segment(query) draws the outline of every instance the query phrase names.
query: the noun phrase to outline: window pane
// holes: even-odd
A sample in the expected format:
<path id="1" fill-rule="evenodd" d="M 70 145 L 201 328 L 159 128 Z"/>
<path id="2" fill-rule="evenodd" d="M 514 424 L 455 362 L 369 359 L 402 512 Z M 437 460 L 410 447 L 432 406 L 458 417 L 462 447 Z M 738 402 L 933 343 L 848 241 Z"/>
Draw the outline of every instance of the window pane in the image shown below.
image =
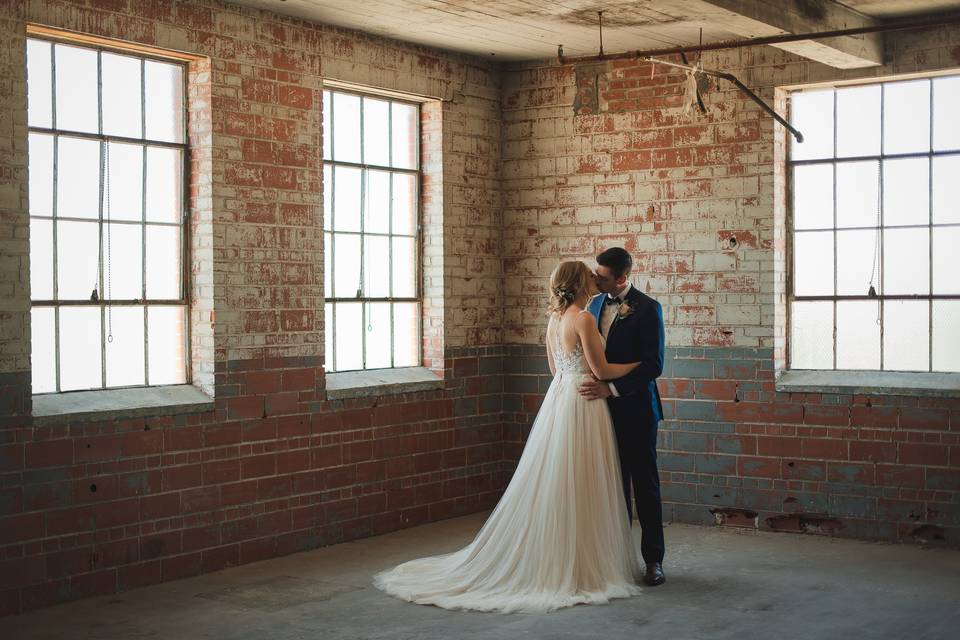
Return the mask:
<path id="1" fill-rule="evenodd" d="M 333 187 L 333 180 L 332 173 L 333 169 L 331 165 L 325 165 L 323 169 L 323 203 L 324 217 L 323 228 L 330 231 L 332 227 Z"/>
<path id="2" fill-rule="evenodd" d="M 418 108 L 414 105 L 392 103 L 392 166 L 407 169 L 414 169 L 417 165 L 419 138 L 417 130 Z"/>
<path id="3" fill-rule="evenodd" d="M 929 294 L 929 228 L 912 228 L 910 229 L 885 229 L 883 233 L 884 251 L 883 255 L 884 269 L 883 290 L 886 295 L 911 294 Z"/>
<path id="4" fill-rule="evenodd" d="M 148 60 L 144 64 L 146 137 L 149 139 L 172 142 L 183 142 L 184 134 L 183 111 L 183 84 L 182 69 L 180 65 L 157 62 Z"/>
<path id="5" fill-rule="evenodd" d="M 880 153 L 880 123 L 881 89 L 879 84 L 858 87 L 840 88 L 836 90 L 837 108 L 837 157 L 843 157 L 875 155 Z"/>
<path id="6" fill-rule="evenodd" d="M 108 180 L 104 186 L 104 211 L 103 215 L 105 219 L 138 221 L 142 220 L 143 200 L 143 147 L 136 145 L 108 143 L 107 148 L 110 155 L 107 159 L 109 163 Z"/>
<path id="7" fill-rule="evenodd" d="M 364 164 L 388 166 L 390 162 L 390 153 L 389 142 L 390 138 L 389 117 L 389 102 L 381 100 L 365 97 L 363 101 L 364 118 L 363 127 Z"/>
<path id="8" fill-rule="evenodd" d="M 142 136 L 141 73 L 141 59 L 104 52 L 101 56 L 103 114 L 103 130 L 105 134 L 136 138 Z"/>
<path id="9" fill-rule="evenodd" d="M 54 46 L 56 69 L 56 127 L 60 129 L 98 133 L 98 100 L 97 51 L 88 49 L 58 44 Z"/>
<path id="10" fill-rule="evenodd" d="M 833 104 L 834 96 L 833 89 L 797 92 L 791 94 L 791 123 L 804 135 L 804 143 L 799 143 L 791 137 L 790 141 L 791 159 L 798 159 L 828 158 L 833 156 L 834 142 Z"/>
<path id="11" fill-rule="evenodd" d="M 331 111 L 330 96 L 330 91 L 323 91 L 323 102 L 322 106 L 323 112 L 322 137 L 323 135 L 323 160 L 331 160 L 331 150 L 332 132 L 330 120 Z"/>
<path id="12" fill-rule="evenodd" d="M 335 371 L 334 366 L 333 336 L 334 334 L 333 304 L 327 302 L 324 306 L 324 319 L 325 352 L 324 356 L 325 370 L 329 372 Z"/>
<path id="13" fill-rule="evenodd" d="M 142 268 L 143 227 L 138 224 L 109 224 L 104 226 L 103 250 L 104 254 L 104 299 L 125 300 L 141 299 L 143 295 L 142 280 Z"/>
<path id="14" fill-rule="evenodd" d="M 362 351 L 363 333 L 362 303 L 337 303 L 336 310 L 335 345 L 336 361 L 336 371 L 357 370 L 363 368 L 363 355 Z"/>
<path id="15" fill-rule="evenodd" d="M 333 297 L 333 292 L 331 282 L 332 273 L 331 262 L 332 250 L 333 250 L 331 233 L 324 233 L 324 291 L 323 293 L 324 297 Z"/>
<path id="16" fill-rule="evenodd" d="M 883 152 L 887 154 L 928 151 L 930 141 L 930 80 L 898 82 L 884 84 L 883 127 L 884 144 Z"/>
<path id="17" fill-rule="evenodd" d="M 364 231 L 368 233 L 388 233 L 390 222 L 390 173 L 382 171 L 368 171 L 366 177 L 366 195 L 364 205 Z"/>
<path id="18" fill-rule="evenodd" d="M 106 345 L 106 387 L 139 386 L 145 385 L 144 352 L 144 307 L 117 306 L 106 309 L 108 339 Z M 108 337 L 112 334 L 112 341 Z"/>
<path id="19" fill-rule="evenodd" d="M 960 301 L 933 301 L 933 345 L 932 354 L 934 371 L 955 372 L 960 372 Z"/>
<path id="20" fill-rule="evenodd" d="M 833 166 L 829 164 L 817 165 L 803 165 L 794 167 L 794 182 L 793 186 L 794 200 L 794 229 L 824 229 L 833 227 Z"/>
<path id="21" fill-rule="evenodd" d="M 402 235 L 415 235 L 417 227 L 417 190 L 416 177 L 408 174 L 393 174 L 393 199 L 392 204 L 393 226 L 392 233 Z"/>
<path id="22" fill-rule="evenodd" d="M 879 301 L 838 301 L 837 306 L 837 369 L 855 369 L 878 370 L 880 366 L 880 348 Z"/>
<path id="23" fill-rule="evenodd" d="M 361 231 L 361 169 L 346 167 L 335 167 L 333 212 L 334 220 L 334 229 L 338 231 Z"/>
<path id="24" fill-rule="evenodd" d="M 392 241 L 392 254 L 391 258 L 392 274 L 392 296 L 396 298 L 415 297 L 417 293 L 416 280 L 416 261 L 415 242 L 414 238 L 394 237 Z"/>
<path id="25" fill-rule="evenodd" d="M 76 217 L 97 219 L 99 215 L 100 165 L 100 145 L 98 141 L 66 137 L 58 137 L 57 198 L 57 215 L 63 217 Z"/>
<path id="26" fill-rule="evenodd" d="M 390 303 L 371 303 L 367 305 L 366 334 L 366 369 L 387 368 L 391 366 L 391 316 Z"/>
<path id="27" fill-rule="evenodd" d="M 884 370 L 901 371 L 928 371 L 929 337 L 929 303 L 925 301 L 885 301 L 884 307 L 883 346 Z"/>
<path id="28" fill-rule="evenodd" d="M 52 128 L 52 84 L 51 47 L 50 43 L 31 39 L 27 39 L 27 46 L 28 112 L 28 126 Z"/>
<path id="29" fill-rule="evenodd" d="M 32 307 L 31 312 L 31 360 L 32 393 L 56 392 L 55 371 L 55 347 L 56 343 L 54 318 L 55 310 L 51 307 Z"/>
<path id="30" fill-rule="evenodd" d="M 794 239 L 794 294 L 798 296 L 817 295 L 834 295 L 834 274 L 833 231 L 824 232 L 796 232 Z"/>
<path id="31" fill-rule="evenodd" d="M 390 242 L 388 236 L 364 236 L 364 285 L 363 290 L 364 296 L 372 298 L 384 298 L 390 296 L 390 273 L 388 269 L 390 250 Z"/>
<path id="32" fill-rule="evenodd" d="M 836 164 L 837 176 L 837 227 L 856 227 L 879 226 L 878 214 L 880 205 L 878 196 L 879 188 L 879 163 L 875 161 L 845 162 Z"/>
<path id="33" fill-rule="evenodd" d="M 814 302 L 792 302 L 791 319 L 791 338 L 790 365 L 791 369 L 833 369 L 833 303 L 828 301 L 818 301 Z"/>
<path id="34" fill-rule="evenodd" d="M 938 78 L 933 80 L 933 148 L 938 151 L 945 150 L 960 149 L 960 122 L 957 117 L 958 105 L 960 105 L 960 76 L 945 78 Z"/>
<path id="35" fill-rule="evenodd" d="M 152 385 L 173 384 L 182 384 L 186 382 L 185 338 L 186 332 L 184 307 L 166 306 L 152 306 L 147 309 L 148 319 L 148 357 L 149 361 L 148 384 Z"/>
<path id="36" fill-rule="evenodd" d="M 158 147 L 147 147 L 146 212 L 146 220 L 152 222 L 166 222 L 177 223 L 181 220 L 183 184 L 182 156 L 180 150 Z"/>
<path id="37" fill-rule="evenodd" d="M 960 155 L 953 155 L 933 158 L 932 190 L 933 194 L 932 213 L 934 223 L 960 223 L 960 169 Z"/>
<path id="38" fill-rule="evenodd" d="M 933 265 L 933 294 L 960 294 L 960 227 L 936 227 L 932 229 L 933 243 L 932 251 Z M 960 333 L 960 324 L 956 328 Z"/>
<path id="39" fill-rule="evenodd" d="M 32 300 L 50 300 L 54 299 L 53 290 L 53 222 L 49 220 L 31 219 L 30 224 L 29 250 L 30 254 L 30 283 Z"/>
<path id="40" fill-rule="evenodd" d="M 396 303 L 393 308 L 394 318 L 394 367 L 418 366 L 420 362 L 419 355 L 420 351 L 419 338 L 419 305 L 415 303 Z"/>
<path id="41" fill-rule="evenodd" d="M 351 298 L 356 297 L 360 288 L 361 264 L 361 248 L 360 235 L 334 234 L 333 276 L 334 282 L 334 297 L 343 298 Z"/>
<path id="42" fill-rule="evenodd" d="M 28 153 L 29 171 L 29 214 L 36 216 L 53 216 L 53 149 L 54 141 L 53 136 L 30 133 L 29 138 L 29 149 Z"/>
<path id="43" fill-rule="evenodd" d="M 57 279 L 58 285 L 57 298 L 61 300 L 89 300 L 94 289 L 100 292 L 98 267 L 99 253 L 99 222 L 57 221 Z"/>
<path id="44" fill-rule="evenodd" d="M 361 163 L 360 132 L 360 97 L 341 93 L 333 93 L 333 117 L 334 121 L 333 130 L 333 152 L 335 160 L 339 161 Z"/>
<path id="45" fill-rule="evenodd" d="M 60 377 L 62 391 L 102 388 L 101 331 L 101 307 L 62 307 L 58 310 L 60 315 L 59 330 Z"/>
<path id="46" fill-rule="evenodd" d="M 883 198 L 884 204 L 883 217 L 885 226 L 921 224 L 927 224 L 929 220 L 929 162 L 927 158 L 905 158 L 907 159 L 885 160 L 883 164 Z"/>
<path id="47" fill-rule="evenodd" d="M 151 225 L 146 225 L 146 254 L 145 258 L 146 276 L 146 299 L 161 300 L 172 300 L 180 298 L 181 279 L 182 275 L 181 266 L 180 237 L 181 231 L 180 227 Z"/>
<path id="48" fill-rule="evenodd" d="M 874 260 L 875 252 L 879 250 L 878 243 L 880 232 L 872 230 L 837 231 L 837 295 L 868 295 L 869 287 L 875 264 Z M 879 256 L 877 255 L 877 272 L 873 282 L 876 289 L 880 293 L 879 262 Z"/>

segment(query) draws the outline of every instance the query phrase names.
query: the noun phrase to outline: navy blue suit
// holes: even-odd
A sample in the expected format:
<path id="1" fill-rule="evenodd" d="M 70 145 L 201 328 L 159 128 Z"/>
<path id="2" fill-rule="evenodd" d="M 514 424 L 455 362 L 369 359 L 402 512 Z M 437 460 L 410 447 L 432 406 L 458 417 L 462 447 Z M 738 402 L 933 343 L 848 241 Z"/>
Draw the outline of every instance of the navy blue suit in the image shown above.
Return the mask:
<path id="1" fill-rule="evenodd" d="M 656 449 L 658 422 L 664 417 L 656 380 L 662 373 L 664 358 L 664 326 L 661 304 L 632 286 L 624 301 L 633 309 L 630 313 L 615 318 L 607 336 L 605 352 L 608 363 L 642 362 L 632 372 L 612 382 L 620 396 L 607 399 L 611 414 L 617 441 L 628 516 L 632 521 L 631 486 L 642 532 L 641 553 L 646 563 L 662 562 L 665 549 L 662 522 L 662 511 Z M 606 297 L 603 293 L 592 300 L 589 307 L 599 326 Z"/>

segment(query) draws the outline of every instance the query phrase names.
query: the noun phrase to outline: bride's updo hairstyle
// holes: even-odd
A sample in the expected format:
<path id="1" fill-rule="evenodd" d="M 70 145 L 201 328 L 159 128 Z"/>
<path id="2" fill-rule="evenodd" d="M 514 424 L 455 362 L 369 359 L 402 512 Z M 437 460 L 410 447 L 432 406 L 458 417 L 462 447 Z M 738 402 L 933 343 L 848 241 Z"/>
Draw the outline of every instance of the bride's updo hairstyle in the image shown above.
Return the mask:
<path id="1" fill-rule="evenodd" d="M 558 315 L 563 314 L 581 292 L 587 291 L 589 287 L 589 280 L 592 275 L 588 266 L 583 261 L 566 261 L 561 263 L 554 269 L 550 279 L 550 296 L 548 306 L 550 312 Z"/>

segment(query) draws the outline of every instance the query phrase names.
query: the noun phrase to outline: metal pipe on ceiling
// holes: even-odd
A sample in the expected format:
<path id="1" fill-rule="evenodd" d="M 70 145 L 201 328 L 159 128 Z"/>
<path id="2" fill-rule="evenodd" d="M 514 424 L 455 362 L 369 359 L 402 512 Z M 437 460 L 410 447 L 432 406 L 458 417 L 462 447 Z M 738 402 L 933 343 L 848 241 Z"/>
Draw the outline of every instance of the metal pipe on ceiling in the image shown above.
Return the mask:
<path id="1" fill-rule="evenodd" d="M 919 29 L 960 23 L 960 12 L 930 16 L 921 19 L 882 23 L 868 26 L 802 34 L 787 34 L 713 43 L 655 49 L 630 51 L 618 54 L 572 57 L 562 56 L 562 47 L 558 48 L 558 59 L 560 64 L 568 64 L 648 57 L 728 49 L 750 46 L 767 45 L 808 40 L 815 40 L 835 37 L 850 36 L 900 30 Z"/>

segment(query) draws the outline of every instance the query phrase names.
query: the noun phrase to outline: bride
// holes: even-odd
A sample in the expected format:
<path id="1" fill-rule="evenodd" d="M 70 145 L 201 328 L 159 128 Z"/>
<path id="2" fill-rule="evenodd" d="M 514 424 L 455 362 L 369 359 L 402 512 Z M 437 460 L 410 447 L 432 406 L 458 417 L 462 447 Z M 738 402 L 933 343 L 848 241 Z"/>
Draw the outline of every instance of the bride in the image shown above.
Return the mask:
<path id="1" fill-rule="evenodd" d="M 578 394 L 578 383 L 592 375 L 602 380 L 624 376 L 640 363 L 610 364 L 606 360 L 596 318 L 584 309 L 591 296 L 598 293 L 592 272 L 582 261 L 562 262 L 551 275 L 550 318 L 547 331 L 547 354 L 553 378 L 512 479 L 504 494 L 475 539 L 467 547 L 450 554 L 412 560 L 375 576 L 374 584 L 382 590 L 403 600 L 450 609 L 504 612 L 544 612 L 583 603 L 598 604 L 640 593 L 635 581 L 643 575 L 630 536 L 612 421 L 606 403 L 589 401 Z"/>

